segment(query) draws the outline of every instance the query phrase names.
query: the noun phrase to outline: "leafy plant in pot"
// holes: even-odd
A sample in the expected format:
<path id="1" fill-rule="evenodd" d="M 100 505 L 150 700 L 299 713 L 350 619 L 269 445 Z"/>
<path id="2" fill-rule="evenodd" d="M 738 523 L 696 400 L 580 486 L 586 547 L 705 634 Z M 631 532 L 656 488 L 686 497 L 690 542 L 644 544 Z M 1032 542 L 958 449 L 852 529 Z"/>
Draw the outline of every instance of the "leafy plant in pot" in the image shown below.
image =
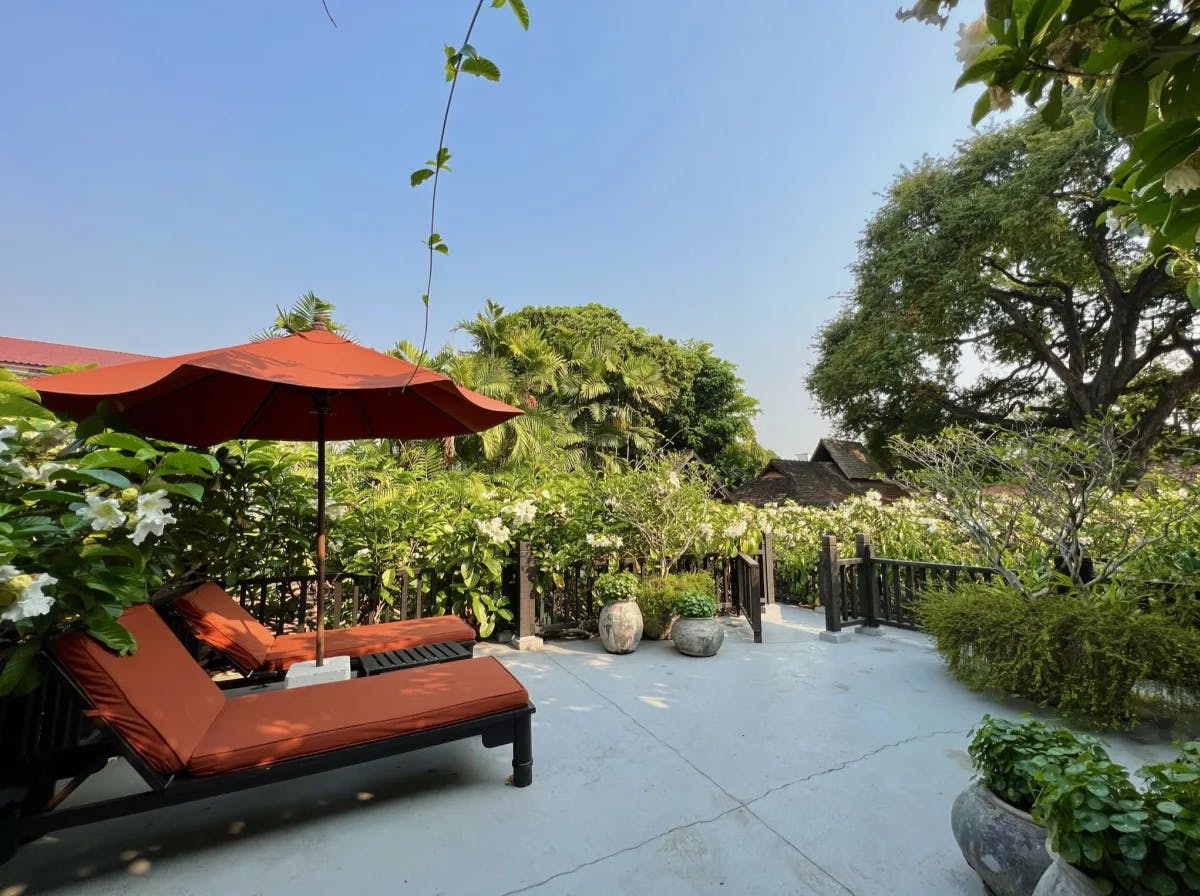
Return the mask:
<path id="1" fill-rule="evenodd" d="M 712 589 L 712 576 L 705 572 L 668 573 L 665 577 L 652 577 L 641 582 L 637 600 L 644 618 L 644 637 L 654 640 L 668 639 L 675 617 L 677 600 L 686 593 L 709 593 Z"/>
<path id="2" fill-rule="evenodd" d="M 603 603 L 598 620 L 598 629 L 601 642 L 607 652 L 617 654 L 632 653 L 637 647 L 642 637 L 644 627 L 642 614 L 637 602 L 639 583 L 636 575 L 630 572 L 605 572 L 596 577 L 592 589 L 594 598 Z"/>
<path id="3" fill-rule="evenodd" d="M 703 657 L 711 656 L 717 653 L 724 640 L 724 630 L 716 616 L 717 605 L 713 595 L 697 591 L 692 591 L 679 596 L 675 603 L 675 609 L 678 616 L 672 627 L 671 637 L 677 649 L 685 655 Z"/>
<path id="4" fill-rule="evenodd" d="M 1064 729 L 1049 727 L 1036 720 L 1019 724 L 985 715 L 973 734 L 968 750 L 978 778 L 955 799 L 951 814 L 951 827 L 964 857 L 990 891 L 1001 896 L 1030 896 L 1052 860 L 1045 847 L 1047 831 L 1030 816 L 1040 785 L 1036 776 L 1045 769 L 1069 765 L 1081 759 L 1108 760 L 1099 740 Z"/>
<path id="5" fill-rule="evenodd" d="M 1134 785 L 1124 767 L 1106 760 L 1085 759 L 1065 767 L 1049 766 L 1039 772 L 1040 789 L 1033 816 L 1046 824 L 1054 860 L 1034 892 L 1039 896 L 1093 896 L 1097 894 L 1176 894 L 1200 892 L 1200 742 L 1186 743 L 1175 761 L 1144 766 L 1138 774 L 1147 783 L 1143 790 Z"/>

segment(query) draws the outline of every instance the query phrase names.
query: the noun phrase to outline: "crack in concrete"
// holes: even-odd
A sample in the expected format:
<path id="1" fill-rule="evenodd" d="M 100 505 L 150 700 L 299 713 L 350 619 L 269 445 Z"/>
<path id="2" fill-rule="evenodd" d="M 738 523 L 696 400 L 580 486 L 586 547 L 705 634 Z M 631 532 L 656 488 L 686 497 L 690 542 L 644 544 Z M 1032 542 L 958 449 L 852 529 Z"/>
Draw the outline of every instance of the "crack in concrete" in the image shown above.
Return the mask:
<path id="1" fill-rule="evenodd" d="M 625 709 L 562 663 L 555 657 L 551 657 L 552 662 L 598 697 L 608 703 L 622 715 L 663 747 L 667 749 L 724 795 L 737 804 L 712 817 L 678 825 L 647 838 L 641 842 L 582 863 L 573 868 L 558 872 L 540 881 L 506 892 L 500 896 L 514 896 L 542 886 L 556 879 L 574 874 L 582 869 L 623 854 L 635 851 L 659 839 L 689 828 L 711 824 L 740 809 L 744 810 L 812 866 L 851 896 L 857 896 L 852 889 L 808 855 L 750 808 L 749 803 L 763 798 L 778 787 L 767 791 L 749 801 L 743 801 L 725 789 L 671 744 L 663 740 L 654 732 L 628 713 Z M 894 745 L 887 745 L 846 763 L 839 768 L 822 771 L 790 783 L 801 783 L 809 778 L 835 771 L 873 755 L 890 746 L 898 746 L 902 741 Z"/>
<path id="2" fill-rule="evenodd" d="M 954 734 L 964 735 L 970 732 L 971 728 L 941 730 L 917 735 L 880 746 L 858 756 L 847 760 L 829 768 L 819 770 L 803 777 L 773 787 L 746 801 L 745 805 L 756 802 L 777 791 L 827 775 L 832 774 L 871 758 L 887 750 L 934 737 Z"/>

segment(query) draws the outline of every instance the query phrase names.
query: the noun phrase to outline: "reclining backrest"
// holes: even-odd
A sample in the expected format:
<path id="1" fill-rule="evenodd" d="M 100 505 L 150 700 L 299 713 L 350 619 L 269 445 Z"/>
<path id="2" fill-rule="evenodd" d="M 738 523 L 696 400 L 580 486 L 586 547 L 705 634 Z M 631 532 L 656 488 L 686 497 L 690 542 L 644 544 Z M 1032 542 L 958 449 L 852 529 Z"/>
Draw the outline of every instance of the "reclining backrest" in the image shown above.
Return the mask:
<path id="1" fill-rule="evenodd" d="M 241 607 L 236 600 L 215 583 L 206 583 L 175 599 L 172 606 L 189 624 L 199 639 L 223 653 L 247 673 L 263 666 L 276 637 Z"/>
<path id="2" fill-rule="evenodd" d="M 226 702 L 219 688 L 197 664 L 150 605 L 140 605 L 127 610 L 118 621 L 132 633 L 138 645 L 134 653 L 123 657 L 81 632 L 68 632 L 51 643 L 50 651 L 94 706 L 97 714 L 115 728 L 155 771 L 170 774 L 183 769 Z"/>

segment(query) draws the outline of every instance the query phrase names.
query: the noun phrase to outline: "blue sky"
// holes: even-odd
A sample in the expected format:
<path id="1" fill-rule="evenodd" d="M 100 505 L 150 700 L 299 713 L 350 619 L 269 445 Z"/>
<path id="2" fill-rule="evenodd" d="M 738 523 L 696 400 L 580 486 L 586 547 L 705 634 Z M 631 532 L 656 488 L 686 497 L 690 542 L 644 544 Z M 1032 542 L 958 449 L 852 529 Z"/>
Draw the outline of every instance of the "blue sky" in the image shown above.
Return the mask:
<path id="1" fill-rule="evenodd" d="M 595 301 L 615 307 L 632 323 L 675 338 L 705 340 L 735 364 L 764 411 L 756 422 L 762 443 L 786 457 L 809 451 L 830 426 L 820 420 L 803 386 L 815 335 L 848 287 L 859 232 L 899 168 L 968 136 L 974 88 L 955 93 L 954 24 L 943 31 L 894 19 L 898 1 L 527 0 L 533 24 L 526 34 L 511 13 L 486 4 L 471 42 L 504 72 L 499 85 L 470 78 L 459 85 L 447 136 L 454 172 L 442 182 L 438 227 L 452 250 L 435 271 L 429 343 L 466 344 L 452 328 L 492 298 L 509 308 Z M 79 2 L 24 1 L 7 7 L 0 45 L 0 285 L 5 335 L 162 354 L 245 341 L 306 289 L 334 302 L 356 339 L 378 348 L 420 338 L 429 192 L 408 185 L 408 174 L 434 153 L 445 97 L 441 46 L 460 42 L 475 3 L 457 0 L 400 3 L 328 0 L 339 27 L 332 28 L 318 0 L 245 3 Z M 968 1 L 959 18 L 978 12 Z"/>

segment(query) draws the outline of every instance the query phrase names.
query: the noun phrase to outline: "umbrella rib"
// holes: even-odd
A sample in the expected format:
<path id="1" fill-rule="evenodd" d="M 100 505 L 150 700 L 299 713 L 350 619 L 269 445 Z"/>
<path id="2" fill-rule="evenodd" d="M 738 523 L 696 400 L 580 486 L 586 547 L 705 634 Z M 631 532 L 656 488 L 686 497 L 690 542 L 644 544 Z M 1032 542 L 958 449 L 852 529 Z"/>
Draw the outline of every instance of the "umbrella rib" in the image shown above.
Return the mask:
<path id="1" fill-rule="evenodd" d="M 245 438 L 247 430 L 256 423 L 279 388 L 279 383 L 272 383 L 270 387 L 256 408 L 239 429 L 236 438 Z"/>
<path id="2" fill-rule="evenodd" d="M 462 420 L 452 414 L 444 408 L 439 406 L 414 389 L 409 390 L 424 402 L 424 403 L 437 412 L 451 419 L 465 430 L 464 434 L 476 433 L 475 429 L 469 426 Z"/>

